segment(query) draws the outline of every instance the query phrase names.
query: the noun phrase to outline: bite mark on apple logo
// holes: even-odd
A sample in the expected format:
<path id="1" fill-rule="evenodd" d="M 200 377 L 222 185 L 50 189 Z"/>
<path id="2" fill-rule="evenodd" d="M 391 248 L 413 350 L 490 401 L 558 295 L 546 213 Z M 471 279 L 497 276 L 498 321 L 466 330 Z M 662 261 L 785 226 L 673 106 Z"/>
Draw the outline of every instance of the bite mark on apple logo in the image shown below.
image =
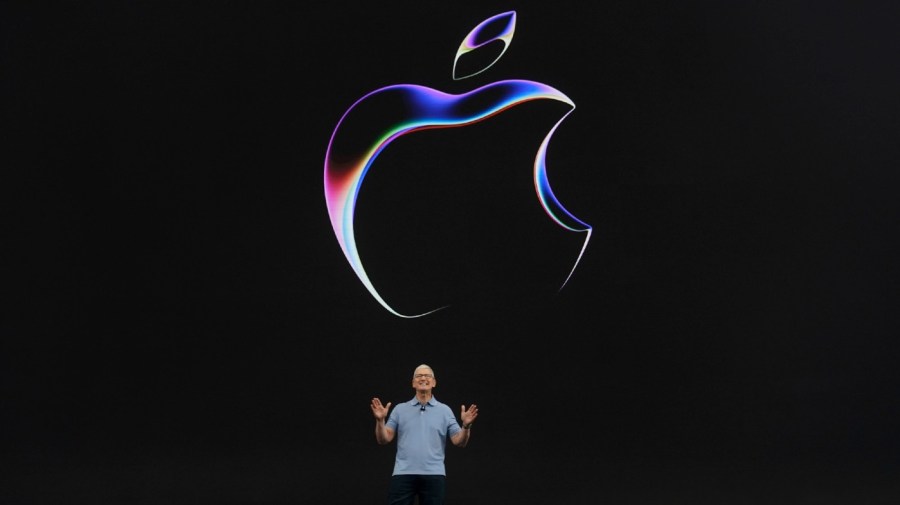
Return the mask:
<path id="1" fill-rule="evenodd" d="M 462 127 L 484 120 L 514 106 L 533 100 L 552 100 L 562 102 L 570 107 L 547 133 L 539 147 L 533 165 L 534 187 L 543 210 L 558 226 L 573 232 L 585 233 L 585 239 L 571 269 L 559 289 L 563 289 L 574 273 L 586 249 L 592 233 L 592 227 L 567 211 L 552 193 L 547 174 L 546 157 L 550 140 L 560 125 L 575 109 L 575 103 L 560 91 L 546 84 L 528 80 L 512 79 L 493 82 L 462 94 L 450 94 L 425 86 L 413 84 L 396 84 L 377 89 L 365 95 L 348 108 L 334 129 L 325 156 L 324 189 L 327 208 L 333 230 L 344 254 L 353 270 L 372 296 L 390 313 L 403 318 L 417 318 L 447 307 L 447 305 L 413 315 L 400 313 L 384 300 L 369 278 L 358 252 L 354 230 L 354 217 L 357 199 L 363 180 L 378 156 L 391 142 L 403 135 L 427 129 Z M 491 17 L 477 25 L 462 42 L 455 56 L 452 75 L 457 80 L 480 74 L 497 62 L 506 51 L 515 31 L 516 11 L 509 11 Z M 458 68 L 461 59 L 473 52 L 488 45 L 495 47 L 499 41 L 503 48 L 491 62 L 464 73 Z"/>

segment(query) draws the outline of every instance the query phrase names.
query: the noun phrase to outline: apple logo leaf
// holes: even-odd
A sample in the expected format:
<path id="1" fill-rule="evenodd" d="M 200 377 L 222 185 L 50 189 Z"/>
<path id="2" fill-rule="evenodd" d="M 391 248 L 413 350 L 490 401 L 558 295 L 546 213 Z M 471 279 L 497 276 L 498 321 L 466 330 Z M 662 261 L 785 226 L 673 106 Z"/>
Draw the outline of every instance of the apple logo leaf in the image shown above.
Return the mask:
<path id="1" fill-rule="evenodd" d="M 364 179 L 380 154 L 396 139 L 423 130 L 466 127 L 490 118 L 516 106 L 535 100 L 552 100 L 566 104 L 567 110 L 549 130 L 538 148 L 533 165 L 533 180 L 538 199 L 545 213 L 558 225 L 567 230 L 586 234 L 577 258 L 559 290 L 566 285 L 580 262 L 590 239 L 592 227 L 567 211 L 552 192 L 547 175 L 546 158 L 550 140 L 560 125 L 575 109 L 575 103 L 562 92 L 546 84 L 529 80 L 511 79 L 492 82 L 462 94 L 452 94 L 419 84 L 392 84 L 367 93 L 348 108 L 336 125 L 326 151 L 324 171 L 324 189 L 326 204 L 333 231 L 344 254 L 357 276 L 375 300 L 391 313 L 401 318 L 414 318 L 424 316 L 447 307 L 447 305 L 416 314 L 402 314 L 385 301 L 373 284 L 363 265 L 357 246 L 354 223 L 357 200 Z M 461 45 L 454 62 L 454 79 L 460 79 L 481 73 L 494 64 L 506 50 L 514 32 L 516 16 L 514 10 L 487 19 L 470 32 Z M 457 65 L 464 57 L 489 47 L 495 47 L 502 44 L 499 55 L 473 66 L 465 73 L 457 72 Z"/>
<path id="2" fill-rule="evenodd" d="M 452 74 L 454 80 L 459 80 L 476 75 L 485 71 L 500 59 L 506 51 L 511 41 L 515 31 L 516 17 L 515 11 L 509 11 L 489 18 L 478 25 L 465 37 L 458 49 L 454 61 Z M 486 63 L 478 62 L 474 68 L 463 73 L 458 67 L 463 57 L 471 55 L 473 51 L 498 46 L 500 51 Z"/>

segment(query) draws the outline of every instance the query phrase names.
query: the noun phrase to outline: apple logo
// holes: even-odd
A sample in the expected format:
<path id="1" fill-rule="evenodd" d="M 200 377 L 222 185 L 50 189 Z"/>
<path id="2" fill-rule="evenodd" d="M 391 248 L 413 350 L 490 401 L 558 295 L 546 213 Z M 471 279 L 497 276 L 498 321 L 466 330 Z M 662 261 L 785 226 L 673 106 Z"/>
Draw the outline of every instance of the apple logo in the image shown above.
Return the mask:
<path id="1" fill-rule="evenodd" d="M 425 130 L 470 126 L 524 103 L 536 100 L 552 100 L 566 105 L 566 111 L 547 132 L 539 146 L 533 164 L 533 183 L 540 204 L 547 216 L 557 225 L 568 231 L 586 234 L 584 240 L 568 274 L 559 289 L 564 288 L 574 273 L 587 247 L 592 231 L 591 226 L 577 218 L 564 208 L 554 195 L 548 180 L 546 160 L 549 143 L 560 124 L 575 110 L 574 102 L 553 86 L 529 80 L 513 79 L 496 81 L 461 94 L 452 94 L 418 84 L 397 84 L 379 88 L 364 95 L 348 108 L 335 127 L 326 152 L 324 170 L 324 190 L 327 209 L 332 227 L 339 244 L 352 269 L 375 300 L 389 312 L 401 318 L 416 318 L 444 309 L 447 305 L 416 314 L 402 314 L 384 300 L 369 278 L 358 250 L 354 227 L 357 202 L 363 180 L 385 148 L 402 136 Z M 504 55 L 512 39 L 516 24 L 516 11 L 509 11 L 491 17 L 478 24 L 463 40 L 454 59 L 452 75 L 454 81 L 468 78 L 486 71 Z"/>

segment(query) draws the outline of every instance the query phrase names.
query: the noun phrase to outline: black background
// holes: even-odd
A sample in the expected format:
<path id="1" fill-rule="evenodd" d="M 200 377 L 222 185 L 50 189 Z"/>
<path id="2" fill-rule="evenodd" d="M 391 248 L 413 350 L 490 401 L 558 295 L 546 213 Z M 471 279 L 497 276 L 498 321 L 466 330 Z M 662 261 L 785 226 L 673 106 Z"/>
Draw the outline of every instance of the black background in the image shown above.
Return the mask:
<path id="1" fill-rule="evenodd" d="M 411 398 L 410 374 L 423 361 L 436 368 L 437 398 L 455 408 L 475 401 L 482 411 L 469 448 L 447 447 L 448 503 L 893 504 L 900 500 L 897 269 L 900 49 L 897 6 L 887 2 L 500 2 L 469 7 L 449 2 L 329 3 L 315 6 L 294 2 L 152 2 L 4 3 L 0 12 L 0 76 L 3 138 L 2 353 L 0 357 L 0 503 L 183 504 L 384 503 L 395 447 L 375 445 L 369 401 L 374 394 L 394 403 Z M 323 158 L 333 128 L 349 105 L 373 88 L 413 82 L 455 92 L 508 77 L 540 80 L 565 92 L 578 106 L 553 139 L 548 159 L 549 179 L 563 206 L 594 227 L 594 235 L 568 286 L 556 293 L 584 237 L 559 231 L 541 212 L 531 186 L 530 160 L 558 109 L 530 104 L 472 128 L 423 132 L 387 149 L 366 179 L 357 214 L 360 253 L 377 287 L 404 312 L 451 305 L 424 318 L 402 319 L 389 314 L 366 292 L 341 253 L 324 209 Z M 517 35 L 498 65 L 466 82 L 450 80 L 453 56 L 462 39 L 480 20 L 509 9 L 518 11 Z"/>

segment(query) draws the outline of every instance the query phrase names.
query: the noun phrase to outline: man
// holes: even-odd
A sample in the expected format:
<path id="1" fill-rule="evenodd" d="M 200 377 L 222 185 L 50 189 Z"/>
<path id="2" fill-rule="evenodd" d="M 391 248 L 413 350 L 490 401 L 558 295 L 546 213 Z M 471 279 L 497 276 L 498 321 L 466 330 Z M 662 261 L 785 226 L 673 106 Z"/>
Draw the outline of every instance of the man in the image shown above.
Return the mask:
<path id="1" fill-rule="evenodd" d="M 471 426 L 478 415 L 477 405 L 471 404 L 468 408 L 462 404 L 459 424 L 450 407 L 437 401 L 433 394 L 437 381 L 430 366 L 422 364 L 415 369 L 412 381 L 416 394 L 412 400 L 399 404 L 389 413 L 391 402 L 384 405 L 377 396 L 371 400 L 371 407 L 375 420 L 375 437 L 378 444 L 383 445 L 388 444 L 398 436 L 396 457 L 389 489 L 389 505 L 413 505 L 417 496 L 421 505 L 443 505 L 446 489 L 445 480 L 446 476 L 444 463 L 447 438 L 457 447 L 466 447 L 471 435 Z"/>

